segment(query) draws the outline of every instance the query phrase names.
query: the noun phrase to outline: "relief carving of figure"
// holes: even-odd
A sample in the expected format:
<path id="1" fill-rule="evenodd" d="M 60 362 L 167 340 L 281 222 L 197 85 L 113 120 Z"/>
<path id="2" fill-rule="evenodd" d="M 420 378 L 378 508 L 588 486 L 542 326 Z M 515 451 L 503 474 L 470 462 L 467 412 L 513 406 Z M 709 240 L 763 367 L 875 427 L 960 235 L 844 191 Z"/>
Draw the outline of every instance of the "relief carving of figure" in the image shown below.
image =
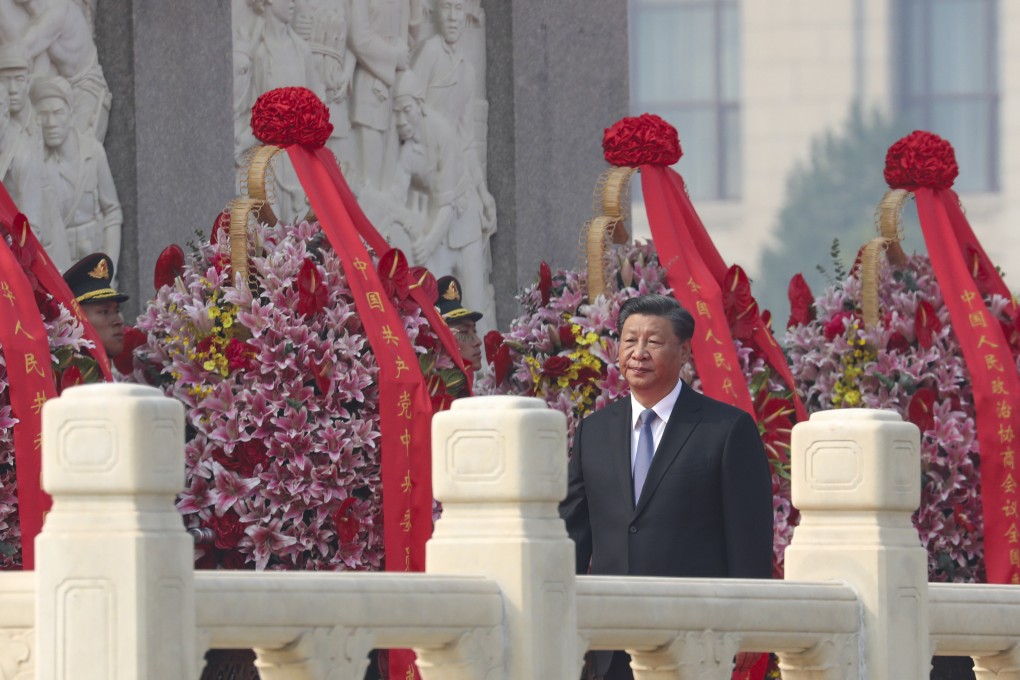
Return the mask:
<path id="1" fill-rule="evenodd" d="M 356 149 L 351 133 L 350 110 L 350 97 L 356 58 L 348 48 L 349 20 L 351 12 L 349 0 L 307 0 L 300 6 L 294 21 L 295 30 L 310 45 L 313 64 L 323 85 L 324 93 L 323 101 L 330 110 L 330 121 L 335 128 L 327 144 L 345 167 L 350 168 Z"/>
<path id="2" fill-rule="evenodd" d="M 64 225 L 71 263 L 97 251 L 108 253 L 117 262 L 120 246 L 123 217 L 104 147 L 91 135 L 80 133 L 72 123 L 74 97 L 70 85 L 61 77 L 34 78 L 30 90 L 31 100 L 38 117 L 45 150 L 44 168 Z"/>
<path id="3" fill-rule="evenodd" d="M 19 209 L 28 219 L 33 231 L 57 267 L 63 269 L 71 265 L 66 238 L 52 203 L 45 200 L 50 194 L 46 179 L 41 152 L 32 139 L 24 135 L 10 117 L 8 89 L 0 88 L 0 179 Z"/>
<path id="4" fill-rule="evenodd" d="M 425 194 L 427 205 L 424 219 L 418 226 L 403 225 L 412 236 L 412 262 L 428 267 L 432 272 L 450 272 L 463 283 L 465 305 L 494 319 L 494 295 L 488 280 L 485 235 L 482 228 L 484 208 L 478 185 L 472 177 L 454 129 L 443 116 L 425 104 L 425 85 L 413 71 L 407 70 L 398 76 L 394 94 L 393 107 L 401 146 L 392 191 L 395 202 L 406 203 L 413 189 Z"/>
<path id="5" fill-rule="evenodd" d="M 73 96 L 73 121 L 76 129 L 101 141 L 105 136 L 111 99 L 111 95 L 100 66 L 89 23 L 80 5 L 70 0 L 12 0 L 1 0 L 0 12 L 0 44 L 18 44 L 29 59 L 33 76 L 60 75 L 71 85 Z"/>
<path id="6" fill-rule="evenodd" d="M 0 88 L 6 90 L 8 95 L 11 123 L 20 133 L 31 140 L 41 150 L 41 139 L 38 123 L 29 100 L 29 63 L 26 57 L 16 44 L 0 44 Z"/>
<path id="7" fill-rule="evenodd" d="M 352 0 L 349 45 L 357 60 L 354 74 L 351 118 L 360 153 L 358 165 L 362 176 L 362 182 L 378 188 L 386 187 L 397 155 L 397 138 L 392 115 L 392 87 L 398 73 L 409 67 L 411 43 L 421 19 L 421 8 L 416 0 Z"/>
<path id="8" fill-rule="evenodd" d="M 235 80 L 235 138 L 241 126 L 245 126 L 245 141 L 256 142 L 247 129 L 251 108 L 258 96 L 271 89 L 295 86 L 306 87 L 322 97 L 323 90 L 309 44 L 294 30 L 295 0 L 247 0 L 256 17 L 250 33 L 244 34 L 235 39 L 234 61 L 235 79 L 239 71 L 244 72 L 247 62 L 248 87 L 239 86 Z M 290 223 L 309 210 L 307 199 L 293 170 L 287 162 L 279 162 L 275 164 L 274 202 L 277 215 Z M 239 96 L 251 99 L 242 104 L 236 100 Z M 241 149 L 242 156 L 247 147 Z"/>

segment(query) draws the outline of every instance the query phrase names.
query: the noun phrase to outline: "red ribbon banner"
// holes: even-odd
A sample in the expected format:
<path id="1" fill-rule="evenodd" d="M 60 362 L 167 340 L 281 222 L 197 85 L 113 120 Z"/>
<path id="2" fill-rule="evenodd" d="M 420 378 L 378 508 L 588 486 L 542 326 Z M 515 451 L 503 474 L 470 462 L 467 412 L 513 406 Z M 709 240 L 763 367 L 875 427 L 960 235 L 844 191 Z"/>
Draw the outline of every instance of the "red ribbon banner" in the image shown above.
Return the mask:
<path id="1" fill-rule="evenodd" d="M 43 516 L 52 501 L 41 489 L 41 411 L 45 401 L 56 396 L 55 380 L 52 371 L 48 336 L 36 303 L 33 289 L 18 259 L 4 238 L 0 237 L 0 337 L 8 374 L 8 390 L 14 416 L 18 421 L 13 429 L 18 487 L 17 491 L 22 540 L 23 570 L 34 569 L 34 538 L 41 531 Z M 0 217 L 9 229 L 11 224 L 5 216 Z"/>
<path id="2" fill-rule="evenodd" d="M 960 209 L 957 195 L 950 189 L 938 190 L 920 187 L 913 189 L 922 229 L 936 278 L 942 290 L 954 331 L 960 342 L 973 387 L 980 457 L 981 482 L 983 502 L 985 562 L 988 582 L 1020 584 L 1020 532 L 1018 528 L 1018 500 L 1015 458 L 1017 439 L 1020 434 L 1020 382 L 1012 355 L 999 323 L 988 310 L 972 274 L 964 249 L 966 245 L 974 245 L 976 240 Z"/>
<path id="3" fill-rule="evenodd" d="M 295 145 L 287 148 L 288 155 L 325 233 L 340 259 L 364 327 L 379 367 L 384 535 L 387 571 L 423 571 L 425 566 L 425 544 L 432 532 L 431 442 L 431 402 L 415 351 L 405 332 L 401 318 L 384 291 L 380 277 L 356 228 L 350 212 L 337 189 L 331 166 L 339 173 L 333 154 Z M 416 672 L 413 653 L 408 650 L 392 650 L 390 656 L 390 677 L 401 680 Z"/>
<path id="4" fill-rule="evenodd" d="M 20 244 L 22 248 L 32 253 L 30 269 L 37 279 L 43 290 L 53 296 L 55 301 L 69 310 L 82 325 L 85 339 L 91 342 L 93 346 L 90 353 L 99 366 L 105 381 L 109 382 L 113 381 L 109 359 L 104 349 L 98 334 L 81 309 L 63 277 L 33 233 L 27 220 L 20 213 L 5 187 L 0 182 L 0 221 L 9 226 L 11 237 Z"/>
<path id="5" fill-rule="evenodd" d="M 325 149 L 317 149 L 312 152 L 324 167 L 333 183 L 335 189 L 353 221 L 357 231 L 367 244 L 378 254 L 383 253 L 391 247 L 365 215 L 340 170 L 332 153 Z M 453 359 L 456 366 L 465 376 L 468 396 L 472 395 L 473 371 L 467 369 L 454 336 L 446 323 L 442 319 L 435 305 L 435 300 L 429 299 L 424 291 L 418 287 L 411 287 L 410 294 L 422 310 L 432 329 L 436 333 L 447 352 Z"/>
<path id="6" fill-rule="evenodd" d="M 646 164 L 641 167 L 643 193 L 653 240 L 658 250 L 660 264 L 666 269 L 668 282 L 678 300 L 695 316 L 696 328 L 692 344 L 695 361 L 705 394 L 738 407 L 754 416 L 753 404 L 737 355 L 724 310 L 721 287 L 697 251 L 684 242 L 682 228 L 683 216 L 676 193 L 672 191 L 667 167 Z"/>
<path id="7" fill-rule="evenodd" d="M 674 221 L 674 226 L 691 242 L 719 286 L 723 287 L 729 269 L 720 255 L 688 197 L 681 176 L 671 168 L 665 168 L 674 203 L 679 210 L 681 220 Z M 807 420 L 807 413 L 802 401 L 796 391 L 795 384 L 787 359 L 771 332 L 762 319 L 760 312 L 756 310 L 753 316 L 753 338 L 768 365 L 781 377 L 790 390 L 797 420 L 802 422 Z"/>

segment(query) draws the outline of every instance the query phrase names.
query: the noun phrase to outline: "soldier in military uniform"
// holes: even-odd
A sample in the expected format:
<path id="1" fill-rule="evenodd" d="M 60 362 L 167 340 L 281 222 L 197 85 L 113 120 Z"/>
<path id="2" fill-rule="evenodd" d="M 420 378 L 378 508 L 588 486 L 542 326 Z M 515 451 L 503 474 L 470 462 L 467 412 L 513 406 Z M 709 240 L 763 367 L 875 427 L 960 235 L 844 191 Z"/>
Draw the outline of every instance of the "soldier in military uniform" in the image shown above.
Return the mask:
<path id="1" fill-rule="evenodd" d="M 476 328 L 476 322 L 483 317 L 482 313 L 469 310 L 463 306 L 460 284 L 456 277 L 448 275 L 441 277 L 438 281 L 439 298 L 436 305 L 441 317 L 447 324 L 453 333 L 466 366 L 470 366 L 471 370 L 478 371 L 481 367 L 481 349 L 482 343 Z"/>
<path id="2" fill-rule="evenodd" d="M 129 296 L 122 294 L 112 287 L 114 268 L 112 259 L 104 253 L 93 253 L 81 259 L 64 273 L 64 278 L 88 320 L 95 329 L 108 355 L 112 359 L 124 349 L 124 320 L 120 310 L 120 303 L 128 300 Z"/>

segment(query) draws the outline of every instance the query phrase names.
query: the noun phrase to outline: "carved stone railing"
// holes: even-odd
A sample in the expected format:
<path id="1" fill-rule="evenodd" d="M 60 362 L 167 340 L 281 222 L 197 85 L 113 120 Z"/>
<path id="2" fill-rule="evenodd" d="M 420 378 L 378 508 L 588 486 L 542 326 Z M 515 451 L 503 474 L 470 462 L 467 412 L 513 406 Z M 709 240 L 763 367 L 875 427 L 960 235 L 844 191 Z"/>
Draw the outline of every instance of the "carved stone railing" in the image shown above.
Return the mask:
<path id="1" fill-rule="evenodd" d="M 931 654 L 972 655 L 979 679 L 1020 678 L 1020 588 L 926 584 L 925 554 L 909 519 L 919 500 L 918 430 L 890 412 L 854 410 L 820 413 L 795 428 L 793 443 L 793 499 L 803 516 L 786 556 L 788 581 L 574 577 L 573 546 L 556 511 L 565 490 L 565 419 L 536 399 L 489 397 L 461 400 L 433 421 L 433 479 L 444 513 L 428 546 L 427 574 L 194 572 L 191 541 L 172 503 L 183 482 L 183 413 L 180 404 L 149 388 L 121 385 L 74 387 L 44 407 L 43 480 L 55 503 L 37 540 L 37 571 L 0 574 L 0 680 L 143 678 L 150 680 L 197 678 L 208 648 L 254 648 L 261 677 L 272 680 L 362 678 L 371 648 L 414 648 L 425 680 L 513 680 L 578 677 L 586 649 L 630 650 L 636 679 L 729 679 L 734 655 L 742 651 L 775 651 L 786 680 L 927 678 Z"/>

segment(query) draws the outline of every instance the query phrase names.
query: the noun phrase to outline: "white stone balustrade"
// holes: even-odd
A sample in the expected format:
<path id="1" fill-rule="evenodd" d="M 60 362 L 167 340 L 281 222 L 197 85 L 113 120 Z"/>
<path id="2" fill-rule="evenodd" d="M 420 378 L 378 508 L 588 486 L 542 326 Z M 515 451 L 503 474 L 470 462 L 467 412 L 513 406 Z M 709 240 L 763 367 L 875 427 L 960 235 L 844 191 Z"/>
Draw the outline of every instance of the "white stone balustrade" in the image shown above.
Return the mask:
<path id="1" fill-rule="evenodd" d="M 784 680 L 927 678 L 931 653 L 975 656 L 978 679 L 1020 679 L 1020 587 L 926 584 L 925 556 L 909 518 L 919 499 L 918 430 L 889 412 L 848 410 L 820 413 L 795 428 L 793 444 L 794 501 L 803 519 L 787 552 L 787 581 L 574 577 L 573 549 L 555 509 L 565 490 L 565 419 L 533 398 L 489 397 L 460 400 L 433 421 L 433 485 L 445 511 L 428 546 L 427 574 L 193 572 L 191 542 L 172 503 L 183 482 L 183 414 L 179 404 L 146 387 L 100 384 L 70 389 L 44 407 L 44 486 L 55 499 L 37 543 L 37 572 L 0 573 L 0 680 L 145 678 L 149 680 L 197 678 L 206 648 L 252 647 L 264 680 L 361 679 L 370 648 L 414 647 L 425 680 L 515 680 L 577 677 L 586 649 L 628 649 L 638 680 L 680 679 L 727 680 L 737 651 L 779 652 Z"/>

